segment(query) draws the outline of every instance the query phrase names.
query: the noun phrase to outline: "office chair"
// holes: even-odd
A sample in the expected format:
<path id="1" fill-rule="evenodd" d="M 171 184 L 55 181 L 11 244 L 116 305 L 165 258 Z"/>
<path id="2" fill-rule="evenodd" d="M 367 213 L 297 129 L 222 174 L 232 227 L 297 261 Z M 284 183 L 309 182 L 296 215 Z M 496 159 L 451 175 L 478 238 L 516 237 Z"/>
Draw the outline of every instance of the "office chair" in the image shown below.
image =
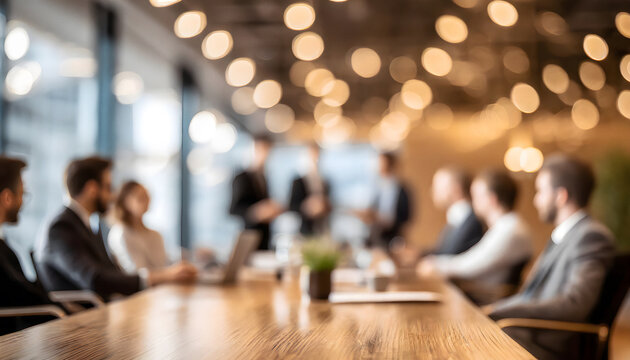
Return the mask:
<path id="1" fill-rule="evenodd" d="M 605 279 L 598 302 L 590 315 L 588 323 L 583 323 L 533 319 L 509 318 L 498 320 L 497 324 L 502 328 L 515 327 L 562 331 L 571 332 L 583 335 L 580 340 L 580 359 L 589 359 L 606 360 L 609 356 L 610 331 L 630 286 L 630 253 L 615 255 L 613 265 Z M 593 336 L 597 336 L 597 341 L 593 341 Z"/>

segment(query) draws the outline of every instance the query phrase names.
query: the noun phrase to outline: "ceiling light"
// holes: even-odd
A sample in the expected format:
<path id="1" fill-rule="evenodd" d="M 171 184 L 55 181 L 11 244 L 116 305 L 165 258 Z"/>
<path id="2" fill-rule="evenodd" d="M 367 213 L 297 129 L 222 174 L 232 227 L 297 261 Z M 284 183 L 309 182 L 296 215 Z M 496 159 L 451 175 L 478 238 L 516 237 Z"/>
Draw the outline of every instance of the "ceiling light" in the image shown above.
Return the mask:
<path id="1" fill-rule="evenodd" d="M 586 88 L 594 91 L 598 91 L 604 87 L 606 80 L 605 72 L 598 64 L 591 62 L 585 61 L 580 65 L 579 70 L 579 75 L 580 79 Z"/>
<path id="2" fill-rule="evenodd" d="M 20 27 L 16 27 L 9 32 L 6 37 L 4 45 L 5 53 L 8 58 L 13 61 L 18 60 L 24 56 L 27 52 L 29 48 L 30 44 L 30 39 L 28 33 L 24 28 Z"/>
<path id="3" fill-rule="evenodd" d="M 231 101 L 232 107 L 236 113 L 243 115 L 249 115 L 254 113 L 258 108 L 253 100 L 254 89 L 250 87 L 243 87 L 238 89 L 232 94 Z"/>
<path id="4" fill-rule="evenodd" d="M 517 22 L 518 18 L 518 13 L 515 7 L 510 3 L 506 1 L 500 0 L 494 0 L 489 3 L 487 7 L 487 11 L 492 21 L 497 24 L 501 26 L 508 27 L 513 26 Z"/>
<path id="5" fill-rule="evenodd" d="M 277 104 L 266 111 L 265 118 L 265 125 L 268 130 L 273 133 L 283 133 L 289 130 L 293 125 L 295 121 L 295 114 L 291 107 L 284 104 Z"/>
<path id="6" fill-rule="evenodd" d="M 233 46 L 233 40 L 231 35 L 228 31 L 222 30 L 218 30 L 212 32 L 205 37 L 202 44 L 202 51 L 204 56 L 210 60 L 214 60 L 222 58 L 226 56 L 231 50 Z"/>
<path id="7" fill-rule="evenodd" d="M 244 86 L 248 84 L 253 80 L 255 73 L 255 64 L 253 60 L 248 58 L 237 58 L 231 62 L 228 66 L 226 70 L 226 80 L 229 85 L 237 87 Z"/>
<path id="8" fill-rule="evenodd" d="M 217 123 L 217 119 L 214 113 L 210 111 L 201 111 L 193 116 L 188 129 L 189 135 L 192 141 L 199 144 L 209 143 L 213 138 Z"/>
<path id="9" fill-rule="evenodd" d="M 316 59 L 320 57 L 324 50 L 324 43 L 321 37 L 317 34 L 313 32 L 306 32 L 298 35 L 293 39 L 292 46 L 292 50 L 295 57 L 301 60 L 307 61 L 311 61 Z"/>
<path id="10" fill-rule="evenodd" d="M 152 5 L 155 7 L 167 7 L 180 2 L 182 0 L 150 0 L 151 5 Z"/>
<path id="11" fill-rule="evenodd" d="M 434 75 L 439 76 L 445 76 L 451 71 L 452 67 L 452 60 L 449 54 L 445 51 L 441 49 L 431 47 L 424 50 L 421 56 L 421 61 L 422 65 L 426 71 Z"/>
<path id="12" fill-rule="evenodd" d="M 189 11 L 179 15 L 175 22 L 174 26 L 174 30 L 176 35 L 181 38 L 191 38 L 196 36 L 204 30 L 206 26 L 206 16 L 203 12 L 199 11 Z"/>
<path id="13" fill-rule="evenodd" d="M 461 43 L 467 38 L 468 34 L 468 29 L 466 23 L 461 19 L 455 16 L 451 15 L 443 15 L 438 18 L 435 25 L 436 31 L 439 36 L 444 40 L 451 43 Z"/>
<path id="14" fill-rule="evenodd" d="M 315 12 L 312 6 L 306 3 L 294 3 L 287 7 L 284 13 L 284 20 L 285 24 L 289 29 L 296 30 L 304 30 L 310 27 L 314 23 L 316 16 Z"/>
<path id="15" fill-rule="evenodd" d="M 527 84 L 523 83 L 518 83 L 512 88 L 510 97 L 512 102 L 521 112 L 526 113 L 531 113 L 535 112 L 538 108 L 540 104 L 540 100 L 538 94 L 535 89 L 531 86 Z"/>
<path id="16" fill-rule="evenodd" d="M 431 103 L 433 95 L 430 87 L 424 82 L 420 80 L 413 79 L 408 81 L 403 84 L 401 92 L 401 98 L 404 104 L 409 107 L 413 109 L 423 109 Z"/>
<path id="17" fill-rule="evenodd" d="M 589 130 L 593 128 L 598 124 L 600 117 L 599 112 L 595 104 L 585 99 L 580 99 L 575 102 L 572 108 L 571 113 L 571 118 L 575 126 L 583 130 Z"/>
<path id="18" fill-rule="evenodd" d="M 281 99 L 282 95 L 282 88 L 279 82 L 272 80 L 263 80 L 255 87 L 253 97 L 254 102 L 258 107 L 263 108 L 270 108 L 279 103 Z"/>
<path id="19" fill-rule="evenodd" d="M 390 64 L 389 68 L 390 74 L 394 80 L 400 83 L 403 83 L 408 80 L 415 78 L 417 74 L 417 66 L 414 60 L 406 56 L 401 56 L 393 59 Z"/>
<path id="20" fill-rule="evenodd" d="M 596 61 L 600 61 L 606 58 L 608 54 L 609 50 L 608 46 L 605 40 L 601 36 L 590 34 L 586 35 L 583 41 L 583 48 L 587 56 Z"/>
<path id="21" fill-rule="evenodd" d="M 554 93 L 559 94 L 566 92 L 569 86 L 569 77 L 565 70 L 561 67 L 557 65 L 553 64 L 547 64 L 543 69 L 542 76 L 543 82 L 548 89 Z"/>
<path id="22" fill-rule="evenodd" d="M 128 71 L 117 73 L 117 75 L 113 78 L 113 91 L 118 101 L 122 104 L 131 104 L 137 101 L 143 92 L 144 86 L 143 80 L 138 74 Z"/>
<path id="23" fill-rule="evenodd" d="M 376 76 L 380 70 L 381 65 L 381 61 L 379 56 L 377 52 L 372 49 L 368 48 L 359 48 L 354 51 L 351 56 L 351 66 L 354 71 L 360 76 L 364 78 L 370 78 Z"/>

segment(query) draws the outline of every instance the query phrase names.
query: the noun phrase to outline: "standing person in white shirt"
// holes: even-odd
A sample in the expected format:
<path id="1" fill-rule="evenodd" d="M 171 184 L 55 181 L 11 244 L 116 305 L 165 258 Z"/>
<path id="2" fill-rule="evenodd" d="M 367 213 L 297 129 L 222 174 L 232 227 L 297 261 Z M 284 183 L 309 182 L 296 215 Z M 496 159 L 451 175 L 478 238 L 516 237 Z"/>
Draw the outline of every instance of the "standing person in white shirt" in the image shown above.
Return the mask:
<path id="1" fill-rule="evenodd" d="M 367 243 L 371 247 L 379 247 L 388 250 L 392 250 L 393 245 L 398 242 L 402 243 L 407 226 L 411 222 L 413 215 L 412 196 L 407 186 L 402 180 L 398 171 L 398 158 L 396 154 L 392 153 L 381 153 L 379 156 L 379 164 L 380 178 L 378 184 L 377 194 L 374 202 L 371 208 L 364 210 L 356 210 L 352 212 L 365 223 L 371 226 L 371 233 Z"/>
<path id="2" fill-rule="evenodd" d="M 471 188 L 473 208 L 475 212 L 487 225 L 489 229 L 478 243 L 465 252 L 458 255 L 440 255 L 426 257 L 418 266 L 418 273 L 425 276 L 436 272 L 446 277 L 460 280 L 464 280 L 464 289 L 473 300 L 480 303 L 488 303 L 510 294 L 500 291 L 503 285 L 509 285 L 514 289 L 518 284 L 522 269 L 529 260 L 532 254 L 531 238 L 528 226 L 524 222 L 514 211 L 515 204 L 518 192 L 517 185 L 510 175 L 502 171 L 488 170 L 476 177 Z"/>
<path id="3" fill-rule="evenodd" d="M 143 218 L 149 208 L 150 202 L 150 197 L 147 190 L 140 184 L 134 181 L 128 181 L 122 185 L 118 195 L 115 200 L 113 212 L 114 222 L 108 236 L 108 242 L 110 250 L 117 260 L 120 266 L 129 273 L 135 273 L 140 269 L 156 269 L 163 268 L 169 265 L 169 261 L 162 236 L 158 232 L 147 227 L 144 223 Z"/>

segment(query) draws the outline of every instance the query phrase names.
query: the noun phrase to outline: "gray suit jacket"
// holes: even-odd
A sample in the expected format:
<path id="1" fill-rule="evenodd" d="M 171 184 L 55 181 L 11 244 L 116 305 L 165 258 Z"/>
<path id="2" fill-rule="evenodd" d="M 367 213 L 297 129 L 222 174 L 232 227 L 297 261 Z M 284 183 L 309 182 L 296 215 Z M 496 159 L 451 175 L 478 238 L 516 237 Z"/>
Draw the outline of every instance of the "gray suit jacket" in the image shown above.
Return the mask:
<path id="1" fill-rule="evenodd" d="M 494 310 L 490 316 L 494 319 L 509 318 L 528 318 L 580 322 L 588 321 L 589 316 L 598 300 L 602 286 L 613 259 L 615 251 L 613 237 L 609 230 L 588 216 L 576 224 L 567 234 L 560 244 L 547 248 L 536 264 L 525 284 L 519 293 L 495 304 Z M 539 359 L 569 359 L 575 356 L 572 352 L 579 348 L 574 346 L 575 337 L 565 332 L 509 328 L 505 331 Z"/>

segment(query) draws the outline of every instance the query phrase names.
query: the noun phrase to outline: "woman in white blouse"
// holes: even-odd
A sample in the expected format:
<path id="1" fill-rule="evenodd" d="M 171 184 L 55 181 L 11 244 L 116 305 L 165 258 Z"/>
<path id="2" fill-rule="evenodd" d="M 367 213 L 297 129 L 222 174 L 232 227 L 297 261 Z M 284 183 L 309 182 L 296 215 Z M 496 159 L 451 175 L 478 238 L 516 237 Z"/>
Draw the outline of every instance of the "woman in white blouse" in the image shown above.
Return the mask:
<path id="1" fill-rule="evenodd" d="M 142 185 L 134 181 L 128 181 L 122 185 L 114 204 L 114 224 L 109 233 L 108 240 L 110 250 L 116 258 L 118 262 L 127 272 L 135 273 L 140 269 L 154 269 L 169 266 L 169 261 L 162 236 L 158 232 L 146 227 L 143 221 L 143 216 L 149 210 L 150 198 L 148 192 Z"/>

